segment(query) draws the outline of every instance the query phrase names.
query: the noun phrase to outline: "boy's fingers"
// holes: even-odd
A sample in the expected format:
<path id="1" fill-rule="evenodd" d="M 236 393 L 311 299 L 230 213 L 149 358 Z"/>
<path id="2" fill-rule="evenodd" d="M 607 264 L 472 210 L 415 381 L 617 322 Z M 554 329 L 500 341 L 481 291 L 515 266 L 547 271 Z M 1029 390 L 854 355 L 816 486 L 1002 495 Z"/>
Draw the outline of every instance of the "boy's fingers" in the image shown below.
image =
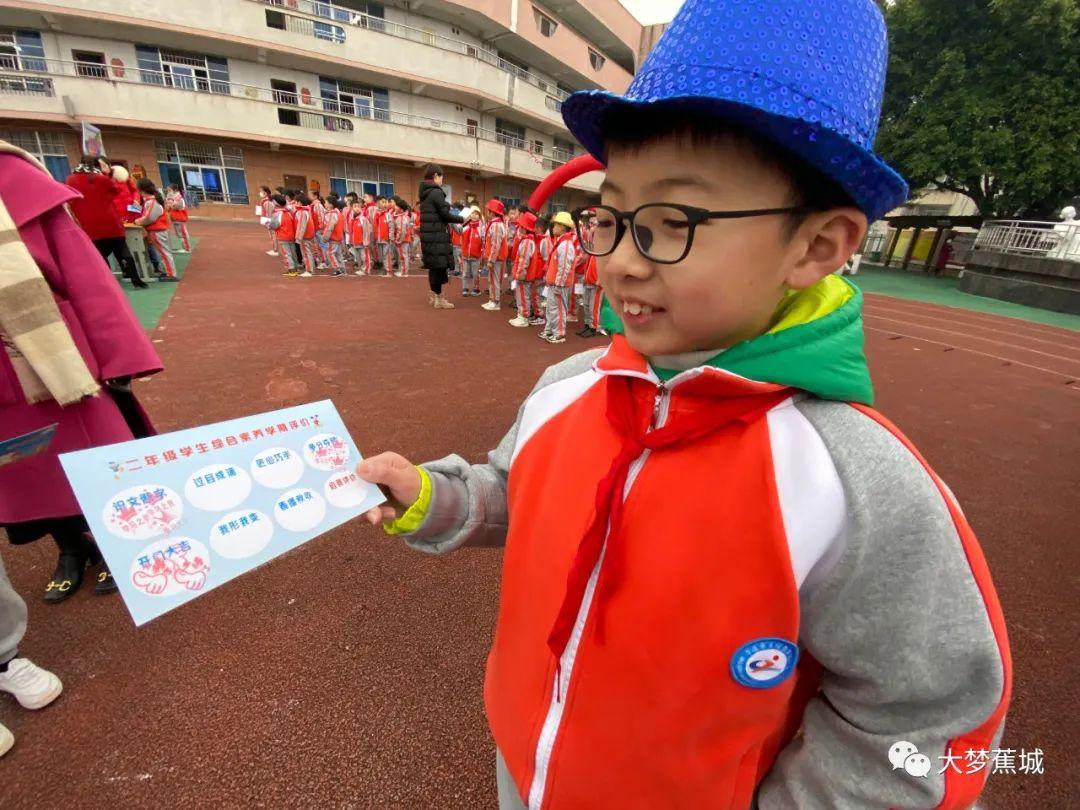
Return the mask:
<path id="1" fill-rule="evenodd" d="M 413 464 L 397 453 L 382 453 L 361 462 L 357 468 L 357 474 L 366 481 L 384 486 L 389 489 L 394 498 L 407 504 L 415 500 L 420 488 L 420 476 Z"/>
<path id="2" fill-rule="evenodd" d="M 397 516 L 396 510 L 392 507 L 384 505 L 380 505 L 371 509 L 364 513 L 364 519 L 371 524 L 376 526 L 382 523 L 394 520 Z"/>

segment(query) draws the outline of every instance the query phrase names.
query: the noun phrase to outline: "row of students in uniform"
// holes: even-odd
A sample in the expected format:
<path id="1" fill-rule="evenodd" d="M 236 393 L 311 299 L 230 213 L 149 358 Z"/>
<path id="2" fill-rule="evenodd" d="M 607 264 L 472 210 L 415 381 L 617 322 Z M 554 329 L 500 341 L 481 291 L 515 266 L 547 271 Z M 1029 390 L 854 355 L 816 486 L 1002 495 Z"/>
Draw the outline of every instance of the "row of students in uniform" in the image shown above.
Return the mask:
<path id="1" fill-rule="evenodd" d="M 532 213 L 512 205 L 508 211 L 500 200 L 493 199 L 484 207 L 488 215 L 486 221 L 477 207 L 465 207 L 462 211 L 465 223 L 453 227 L 452 238 L 457 275 L 462 278 L 462 297 L 481 296 L 481 279 L 486 279 L 488 300 L 481 308 L 490 311 L 500 310 L 505 284 L 513 290 L 518 315 L 509 322 L 513 327 L 543 326 L 538 336 L 552 343 L 565 343 L 568 323 L 579 321 L 575 314 L 580 309 L 585 325 L 577 334 L 582 337 L 592 337 L 602 333 L 599 317 L 602 295 L 597 274 L 596 259 L 580 249 L 579 238 L 572 216 L 566 212 L 557 213 L 549 220 L 540 220 Z M 591 220 L 587 219 L 582 229 L 583 238 L 591 238 Z"/>
<path id="2" fill-rule="evenodd" d="M 350 263 L 356 275 L 377 275 L 407 277 L 415 255 L 418 251 L 418 213 L 399 197 L 387 198 L 366 193 L 361 197 L 351 191 L 340 199 L 335 193 L 326 197 L 282 189 L 279 193 L 264 196 L 259 209 L 264 214 L 274 242 L 273 250 L 267 253 L 281 256 L 286 276 L 312 277 L 319 270 L 329 270 L 334 277 L 348 275 Z"/>

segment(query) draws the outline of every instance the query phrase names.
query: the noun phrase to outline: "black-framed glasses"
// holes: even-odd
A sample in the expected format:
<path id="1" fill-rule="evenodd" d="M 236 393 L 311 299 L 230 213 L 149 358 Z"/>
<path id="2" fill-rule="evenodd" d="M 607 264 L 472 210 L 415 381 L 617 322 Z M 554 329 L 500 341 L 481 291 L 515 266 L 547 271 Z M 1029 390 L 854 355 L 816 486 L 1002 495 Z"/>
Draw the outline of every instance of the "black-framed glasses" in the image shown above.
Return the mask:
<path id="1" fill-rule="evenodd" d="M 607 256 L 616 249 L 630 224 L 634 242 L 639 252 L 651 261 L 661 264 L 674 264 L 683 260 L 691 250 L 696 229 L 699 224 L 714 219 L 733 219 L 799 213 L 810 209 L 806 206 L 730 211 L 715 211 L 673 203 L 648 203 L 632 211 L 623 211 L 604 205 L 582 207 L 573 213 L 580 244 L 585 253 L 594 256 Z M 589 218 L 596 218 L 595 227 L 588 227 Z"/>

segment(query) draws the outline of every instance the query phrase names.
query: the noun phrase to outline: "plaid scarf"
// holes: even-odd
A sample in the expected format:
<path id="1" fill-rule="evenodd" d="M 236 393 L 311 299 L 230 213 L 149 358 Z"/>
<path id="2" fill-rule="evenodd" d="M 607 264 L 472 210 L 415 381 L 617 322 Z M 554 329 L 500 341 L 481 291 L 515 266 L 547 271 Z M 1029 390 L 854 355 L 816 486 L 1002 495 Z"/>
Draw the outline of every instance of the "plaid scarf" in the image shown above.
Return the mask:
<path id="1" fill-rule="evenodd" d="M 0 198 L 0 338 L 10 359 L 27 402 L 33 404 L 53 399 L 61 405 L 71 404 L 98 392 L 100 388 L 79 352 L 61 315 L 48 283 L 20 236 L 16 225 Z M 18 155 L 47 173 L 45 167 L 29 153 L 0 139 L 0 152 Z"/>

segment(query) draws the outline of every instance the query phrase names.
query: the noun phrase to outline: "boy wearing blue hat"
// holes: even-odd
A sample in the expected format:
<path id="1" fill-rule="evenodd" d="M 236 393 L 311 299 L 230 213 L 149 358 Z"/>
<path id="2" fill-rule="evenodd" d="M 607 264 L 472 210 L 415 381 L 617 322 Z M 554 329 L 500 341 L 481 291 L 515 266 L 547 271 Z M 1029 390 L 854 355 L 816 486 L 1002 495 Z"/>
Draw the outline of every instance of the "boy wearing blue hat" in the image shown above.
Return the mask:
<path id="1" fill-rule="evenodd" d="M 367 514 L 420 551 L 440 554 L 465 545 L 505 545 L 499 617 L 487 666 L 485 704 L 496 747 L 500 807 L 961 808 L 973 805 L 986 781 L 986 753 L 997 746 L 1010 693 L 1011 665 L 1001 610 L 979 545 L 951 493 L 906 438 L 875 410 L 864 357 L 860 290 L 834 274 L 858 247 L 870 222 L 906 200 L 907 186 L 873 151 L 885 73 L 887 32 L 873 0 L 688 0 L 623 97 L 589 90 L 564 101 L 564 120 L 589 152 L 607 165 L 594 233 L 581 247 L 597 259 L 613 344 L 550 367 L 522 406 L 512 429 L 482 465 L 453 456 L 418 467 L 390 452 L 361 463 L 360 476 L 388 487 L 397 502 Z"/>

